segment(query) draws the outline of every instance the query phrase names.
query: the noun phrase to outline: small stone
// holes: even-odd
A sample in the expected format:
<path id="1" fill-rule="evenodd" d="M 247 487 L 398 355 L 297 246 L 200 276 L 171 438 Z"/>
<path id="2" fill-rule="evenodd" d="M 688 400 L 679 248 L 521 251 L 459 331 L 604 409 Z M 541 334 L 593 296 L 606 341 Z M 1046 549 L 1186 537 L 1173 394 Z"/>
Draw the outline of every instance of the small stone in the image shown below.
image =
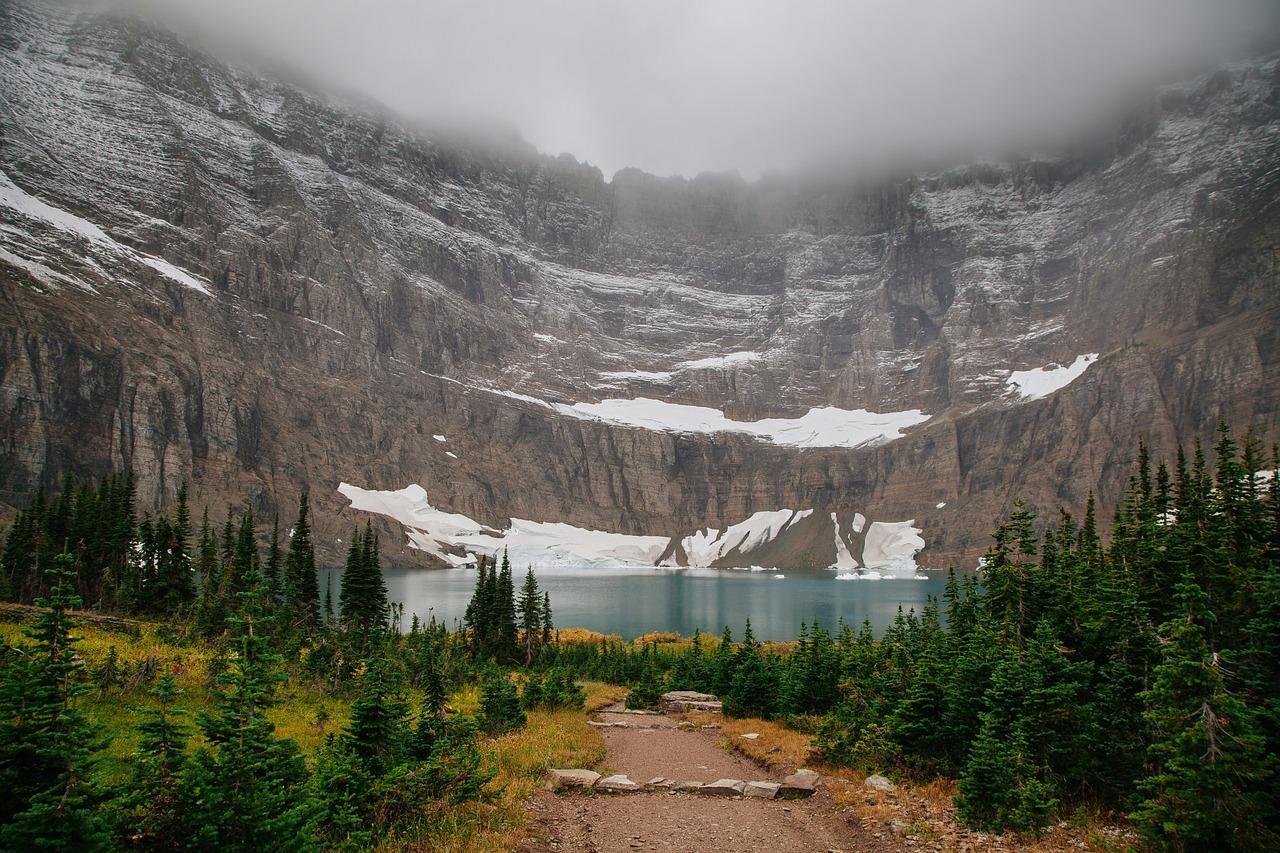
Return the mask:
<path id="1" fill-rule="evenodd" d="M 589 788 L 595 785 L 600 778 L 600 774 L 584 769 L 550 769 L 547 775 L 547 779 L 553 790 L 559 790 L 569 788 Z"/>
<path id="2" fill-rule="evenodd" d="M 703 784 L 696 781 L 680 781 L 673 784 L 673 792 L 687 793 L 688 792 L 696 792 Z"/>
<path id="3" fill-rule="evenodd" d="M 746 786 L 745 781 L 733 779 L 720 779 L 714 782 L 702 785 L 697 789 L 698 793 L 709 796 L 734 797 L 742 795 Z"/>
<path id="4" fill-rule="evenodd" d="M 739 736 L 744 739 L 753 740 L 757 739 L 760 735 L 757 733 L 745 733 Z"/>
<path id="5" fill-rule="evenodd" d="M 616 774 L 600 780 L 594 786 L 596 790 L 599 790 L 618 793 L 638 791 L 641 790 L 641 786 L 629 779 L 626 775 Z"/>
<path id="6" fill-rule="evenodd" d="M 762 781 L 753 781 L 746 784 L 743 792 L 745 796 L 767 799 L 773 799 L 776 795 L 781 786 L 777 783 Z"/>
<path id="7" fill-rule="evenodd" d="M 896 789 L 896 785 L 882 775 L 874 774 L 865 778 L 864 785 L 874 790 L 888 792 Z"/>

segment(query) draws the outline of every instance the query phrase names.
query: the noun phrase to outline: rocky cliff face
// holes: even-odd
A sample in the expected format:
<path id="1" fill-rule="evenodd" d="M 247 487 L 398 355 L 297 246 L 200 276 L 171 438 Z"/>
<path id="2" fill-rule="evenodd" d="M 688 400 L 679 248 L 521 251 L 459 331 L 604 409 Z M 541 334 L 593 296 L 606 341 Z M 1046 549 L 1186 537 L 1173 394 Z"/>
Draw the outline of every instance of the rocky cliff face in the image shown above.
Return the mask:
<path id="1" fill-rule="evenodd" d="M 198 507 L 248 497 L 263 517 L 310 489 L 330 557 L 354 519 L 339 482 L 385 491 L 420 483 L 435 506 L 501 529 L 513 518 L 679 540 L 702 527 L 722 530 L 764 511 L 813 510 L 782 539 L 718 563 L 825 564 L 837 561 L 829 514 L 859 556 L 853 514 L 887 522 L 914 519 L 924 538 L 924 565 L 972 560 L 1015 495 L 1046 511 L 1080 510 L 1090 489 L 1113 506 L 1140 436 L 1163 455 L 1225 419 L 1272 442 L 1280 433 L 1280 63 L 1275 57 L 1239 64 L 1162 92 L 1108 141 L 1052 158 L 985 164 L 882 182 L 657 178 L 626 170 L 607 183 L 596 169 L 510 143 L 443 137 L 234 68 L 126 19 L 80 15 L 38 2 L 0 5 L 0 500 L 16 504 L 40 482 L 132 464 L 143 504 L 164 505 L 188 478 Z M 800 439 L 811 411 L 920 414 L 907 428 L 887 427 L 864 444 L 822 432 Z M 1100 356 L 1073 382 L 1034 398 L 1009 384 L 1016 374 L 1095 353 Z M 615 408 L 636 397 L 721 411 L 732 431 L 705 430 L 706 410 Z M 432 561 L 422 550 L 386 548 L 398 561 Z"/>

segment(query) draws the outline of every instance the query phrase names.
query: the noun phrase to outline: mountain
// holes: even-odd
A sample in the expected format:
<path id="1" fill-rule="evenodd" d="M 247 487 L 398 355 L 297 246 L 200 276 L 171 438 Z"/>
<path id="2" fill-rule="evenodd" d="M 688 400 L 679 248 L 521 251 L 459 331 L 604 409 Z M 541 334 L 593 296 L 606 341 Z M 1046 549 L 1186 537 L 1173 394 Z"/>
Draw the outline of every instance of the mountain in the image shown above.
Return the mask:
<path id="1" fill-rule="evenodd" d="M 131 464 L 143 507 L 166 505 L 188 479 L 196 507 L 249 498 L 259 519 L 279 509 L 288 520 L 300 490 L 310 491 L 322 555 L 337 561 L 358 509 L 378 512 L 394 562 L 441 565 L 471 548 L 513 547 L 520 558 L 914 570 L 915 566 L 970 565 L 1015 496 L 1044 512 L 1080 512 L 1093 489 L 1105 516 L 1119 499 L 1140 437 L 1162 456 L 1225 419 L 1270 444 L 1280 432 L 1280 60 L 1272 54 L 1160 91 L 1110 136 L 1059 154 L 875 181 L 776 176 L 751 184 L 728 174 L 664 179 L 625 169 L 611 180 L 569 157 L 545 158 L 518 141 L 433 133 L 366 106 L 345 103 L 220 61 L 140 21 L 36 1 L 0 4 L 0 499 L 18 505 L 38 486 Z"/>

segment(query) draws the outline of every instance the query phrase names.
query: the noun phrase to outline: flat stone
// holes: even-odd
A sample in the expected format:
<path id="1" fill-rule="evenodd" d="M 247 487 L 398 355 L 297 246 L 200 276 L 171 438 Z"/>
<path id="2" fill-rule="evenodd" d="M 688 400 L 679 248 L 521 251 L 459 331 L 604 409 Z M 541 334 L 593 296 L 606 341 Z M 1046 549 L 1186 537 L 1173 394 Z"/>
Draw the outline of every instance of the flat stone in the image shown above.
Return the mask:
<path id="1" fill-rule="evenodd" d="M 701 788 L 702 783 L 695 781 L 686 781 L 674 782 L 672 789 L 673 791 L 682 793 L 695 792 Z"/>
<path id="2" fill-rule="evenodd" d="M 659 709 L 665 713 L 681 713 L 689 711 L 705 711 L 719 713 L 722 709 L 722 704 L 716 696 L 699 692 L 682 690 L 672 691 L 662 695 L 659 704 Z"/>
<path id="3" fill-rule="evenodd" d="M 627 792 L 640 791 L 642 787 L 630 779 L 625 775 L 621 774 L 617 774 L 598 780 L 594 786 L 595 790 L 599 790 L 613 792 Z"/>
<path id="4" fill-rule="evenodd" d="M 753 781 L 746 784 L 743 792 L 745 796 L 767 799 L 773 799 L 777 794 L 781 786 L 777 783 L 764 781 Z"/>
<path id="5" fill-rule="evenodd" d="M 569 788 L 591 788 L 600 778 L 600 774 L 586 769 L 550 769 L 547 774 L 547 779 L 553 790 L 559 790 Z"/>
<path id="6" fill-rule="evenodd" d="M 807 771 L 789 775 L 785 777 L 776 794 L 777 799 L 798 799 L 810 797 L 815 793 L 818 778 L 818 774 Z"/>
<path id="7" fill-rule="evenodd" d="M 867 777 L 864 782 L 865 786 L 874 790 L 889 792 L 896 789 L 896 785 L 882 775 L 874 774 Z"/>
<path id="8" fill-rule="evenodd" d="M 714 782 L 702 785 L 696 790 L 700 794 L 711 796 L 730 797 L 742 796 L 747 784 L 743 780 L 729 779 L 720 779 Z"/>
<path id="9" fill-rule="evenodd" d="M 753 740 L 758 739 L 759 735 L 758 733 L 745 733 L 739 736 L 743 739 Z"/>

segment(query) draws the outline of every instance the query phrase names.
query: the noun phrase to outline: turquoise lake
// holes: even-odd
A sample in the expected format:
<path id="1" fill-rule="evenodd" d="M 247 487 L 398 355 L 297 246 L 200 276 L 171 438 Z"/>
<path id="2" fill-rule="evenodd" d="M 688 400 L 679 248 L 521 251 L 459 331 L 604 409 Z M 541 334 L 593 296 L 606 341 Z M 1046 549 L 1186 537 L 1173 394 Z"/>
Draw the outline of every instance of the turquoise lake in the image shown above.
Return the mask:
<path id="1" fill-rule="evenodd" d="M 801 622 L 818 622 L 832 629 L 840 618 L 856 627 L 869 618 L 879 635 L 899 608 L 921 610 L 930 594 L 941 598 L 946 578 L 945 572 L 927 572 L 925 580 L 837 580 L 834 570 L 789 570 L 779 579 L 773 573 L 731 570 L 634 568 L 611 569 L 585 568 L 547 568 L 537 573 L 540 586 L 550 592 L 554 623 L 559 627 L 581 627 L 622 636 L 625 640 L 650 631 L 676 631 L 688 636 L 697 629 L 718 634 L 728 624 L 738 638 L 748 617 L 759 639 L 787 640 L 796 638 Z M 406 628 L 415 612 L 424 621 L 432 615 L 449 626 L 461 619 L 474 588 L 476 573 L 468 569 L 387 569 L 384 573 L 390 601 L 403 603 Z M 338 595 L 340 572 L 333 572 L 335 608 Z M 322 570 L 320 579 L 322 596 L 328 579 Z M 518 589 L 524 573 L 516 572 L 515 584 Z"/>

